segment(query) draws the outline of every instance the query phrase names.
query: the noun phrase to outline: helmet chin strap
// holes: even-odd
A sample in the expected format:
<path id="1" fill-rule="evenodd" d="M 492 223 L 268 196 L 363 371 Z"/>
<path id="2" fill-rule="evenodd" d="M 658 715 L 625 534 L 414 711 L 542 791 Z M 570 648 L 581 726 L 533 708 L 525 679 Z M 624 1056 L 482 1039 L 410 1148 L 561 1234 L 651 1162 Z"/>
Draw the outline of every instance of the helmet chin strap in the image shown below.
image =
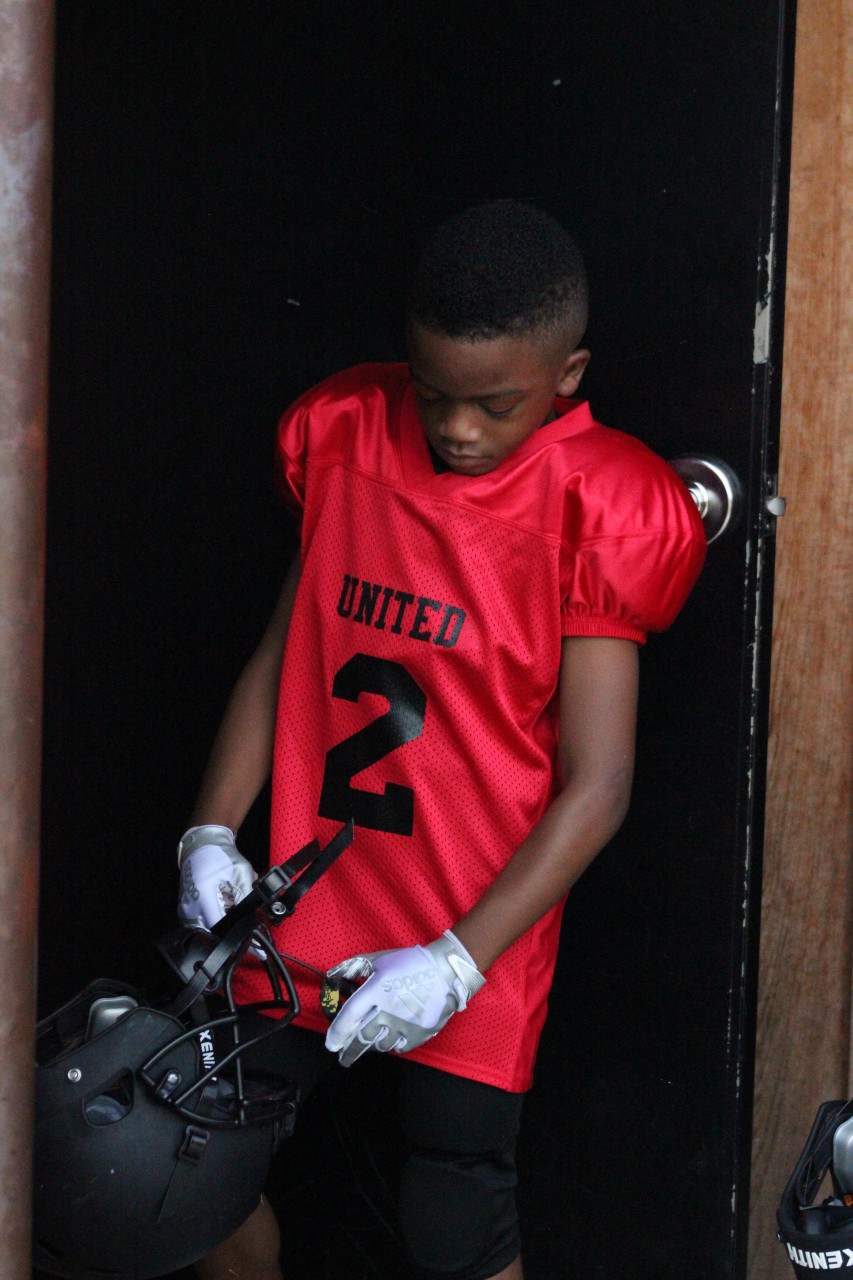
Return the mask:
<path id="1" fill-rule="evenodd" d="M 216 987 L 223 967 L 234 957 L 238 958 L 250 945 L 254 931 L 270 922 L 278 923 L 292 913 L 297 903 L 344 850 L 353 842 L 354 826 L 351 818 L 322 850 L 316 838 L 281 865 L 271 867 L 266 874 L 258 878 L 250 892 L 224 915 L 211 931 L 212 936 L 220 939 L 205 960 L 197 963 L 195 972 L 175 999 L 164 1010 L 176 1017 L 185 1013 L 205 992 Z M 288 979 L 287 984 L 295 1000 L 292 985 Z"/>
<path id="2" fill-rule="evenodd" d="M 250 1047 L 288 1024 L 301 1010 L 297 992 L 284 960 L 277 952 L 266 924 L 271 920 L 280 921 L 293 912 L 298 901 L 353 840 L 354 825 L 351 819 L 322 850 L 316 838 L 280 866 L 275 866 L 256 880 L 251 891 L 208 931 L 183 925 L 159 941 L 158 949 L 170 965 L 186 982 L 173 1000 L 161 1008 L 163 1013 L 193 1025 L 168 1045 L 162 1047 L 138 1069 L 141 1077 L 163 1103 L 190 1119 L 200 1118 L 206 1089 L 218 1090 L 219 1073 Z M 270 1029 L 245 1039 L 239 1035 L 231 985 L 235 968 L 254 940 L 274 997 L 265 1007 L 278 1009 L 284 1016 L 270 1021 Z M 233 1048 L 197 1078 L 188 1083 L 170 1069 L 169 1056 L 175 1047 L 194 1036 L 198 1027 L 224 1027 L 232 1024 Z M 211 1020 L 205 997 L 222 990 L 229 1012 Z M 241 1113 L 240 1123 L 248 1117 Z"/>

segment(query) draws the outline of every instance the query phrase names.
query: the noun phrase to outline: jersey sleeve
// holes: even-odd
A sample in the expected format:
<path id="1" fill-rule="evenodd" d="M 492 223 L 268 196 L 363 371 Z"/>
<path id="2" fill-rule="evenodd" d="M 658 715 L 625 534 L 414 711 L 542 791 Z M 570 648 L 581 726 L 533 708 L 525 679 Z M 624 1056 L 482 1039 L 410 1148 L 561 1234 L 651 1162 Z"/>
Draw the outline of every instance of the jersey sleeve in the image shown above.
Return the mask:
<path id="1" fill-rule="evenodd" d="M 386 446 L 389 406 L 399 401 L 408 380 L 407 367 L 400 364 L 362 364 L 333 375 L 303 394 L 284 414 L 278 423 L 276 465 L 278 490 L 286 506 L 300 521 L 305 508 L 312 466 L 333 458 L 351 465 L 363 465 L 371 456 L 371 451 L 381 450 Z"/>
<path id="2" fill-rule="evenodd" d="M 665 630 L 675 620 L 694 585 L 704 561 L 706 541 L 699 513 L 685 486 L 666 463 L 634 441 L 634 455 L 599 486 L 592 485 L 584 500 L 566 556 L 560 624 L 563 636 L 596 636 L 622 638 L 644 643 L 648 632 Z"/>
<path id="3" fill-rule="evenodd" d="M 294 403 L 283 415 L 278 424 L 276 455 L 276 480 L 278 490 L 284 504 L 293 516 L 300 520 L 304 509 L 307 459 L 312 398 L 310 391 Z"/>

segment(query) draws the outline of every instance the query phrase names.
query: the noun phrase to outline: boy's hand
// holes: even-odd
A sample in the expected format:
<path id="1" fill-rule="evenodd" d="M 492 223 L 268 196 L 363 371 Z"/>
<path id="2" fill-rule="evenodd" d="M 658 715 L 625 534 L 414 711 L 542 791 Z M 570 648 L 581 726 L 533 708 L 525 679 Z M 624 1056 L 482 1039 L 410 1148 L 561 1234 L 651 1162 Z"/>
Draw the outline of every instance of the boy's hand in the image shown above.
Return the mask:
<path id="1" fill-rule="evenodd" d="M 450 930 L 427 946 L 416 946 L 355 956 L 329 969 L 329 977 L 350 980 L 367 979 L 346 1002 L 329 1027 L 326 1037 L 326 1048 L 338 1054 L 341 1065 L 348 1067 L 368 1050 L 405 1052 L 417 1047 L 440 1031 L 454 1012 L 465 1010 L 468 1000 L 486 983 L 474 961 Z"/>
<path id="2" fill-rule="evenodd" d="M 232 831 L 227 827 L 209 824 L 191 828 L 183 835 L 178 847 L 178 863 L 181 871 L 177 914 L 182 921 L 209 929 L 222 918 L 226 911 L 245 897 L 257 876 L 251 864 L 238 851 Z"/>

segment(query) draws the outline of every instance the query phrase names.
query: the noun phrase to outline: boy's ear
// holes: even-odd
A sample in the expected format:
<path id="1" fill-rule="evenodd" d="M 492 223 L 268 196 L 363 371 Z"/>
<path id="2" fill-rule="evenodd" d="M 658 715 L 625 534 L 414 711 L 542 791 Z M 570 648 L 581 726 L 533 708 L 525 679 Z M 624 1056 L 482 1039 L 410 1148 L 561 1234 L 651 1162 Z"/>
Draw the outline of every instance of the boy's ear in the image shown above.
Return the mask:
<path id="1" fill-rule="evenodd" d="M 564 398 L 572 397 L 580 384 L 583 374 L 591 358 L 591 352 L 581 347 L 571 352 L 564 362 L 561 371 L 556 391 L 557 395 Z"/>

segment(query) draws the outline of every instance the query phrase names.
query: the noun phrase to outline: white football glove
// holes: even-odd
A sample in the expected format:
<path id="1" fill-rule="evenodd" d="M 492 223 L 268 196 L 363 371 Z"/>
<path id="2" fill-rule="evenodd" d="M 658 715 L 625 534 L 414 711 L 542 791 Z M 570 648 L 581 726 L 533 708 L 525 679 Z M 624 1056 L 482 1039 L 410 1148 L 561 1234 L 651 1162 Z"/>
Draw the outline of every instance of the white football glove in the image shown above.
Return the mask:
<path id="1" fill-rule="evenodd" d="M 257 875 L 250 863 L 237 849 L 233 832 L 227 827 L 216 825 L 204 825 L 191 828 L 183 835 L 178 847 L 178 862 L 180 873 L 178 917 L 186 923 L 209 929 L 222 918 L 226 911 L 244 898 L 251 889 Z"/>
<path id="2" fill-rule="evenodd" d="M 367 979 L 348 999 L 328 1029 L 325 1041 L 327 1049 L 338 1054 L 341 1065 L 348 1067 L 368 1050 L 406 1052 L 421 1045 L 441 1030 L 454 1012 L 465 1010 L 468 1000 L 486 983 L 474 960 L 451 931 L 447 930 L 442 937 L 426 946 L 416 946 L 354 956 L 329 969 L 328 977 L 348 980 Z"/>

